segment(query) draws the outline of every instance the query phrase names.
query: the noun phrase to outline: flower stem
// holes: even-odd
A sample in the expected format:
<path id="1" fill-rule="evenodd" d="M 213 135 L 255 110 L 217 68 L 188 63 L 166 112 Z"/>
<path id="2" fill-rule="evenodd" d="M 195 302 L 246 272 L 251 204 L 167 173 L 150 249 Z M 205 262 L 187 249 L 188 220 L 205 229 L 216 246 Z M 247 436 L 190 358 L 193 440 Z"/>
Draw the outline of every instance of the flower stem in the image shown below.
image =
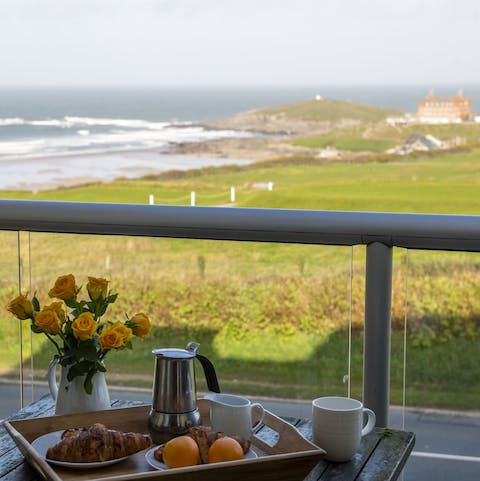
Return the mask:
<path id="1" fill-rule="evenodd" d="M 59 334 L 63 341 L 65 345 L 68 349 L 72 349 L 71 345 L 70 345 L 65 336 L 63 332 L 61 331 L 60 330 Z"/>
<path id="2" fill-rule="evenodd" d="M 61 350 L 58 344 L 51 335 L 45 332 L 45 334 L 50 341 L 54 344 L 57 350 L 59 355 L 61 356 L 62 354 Z"/>

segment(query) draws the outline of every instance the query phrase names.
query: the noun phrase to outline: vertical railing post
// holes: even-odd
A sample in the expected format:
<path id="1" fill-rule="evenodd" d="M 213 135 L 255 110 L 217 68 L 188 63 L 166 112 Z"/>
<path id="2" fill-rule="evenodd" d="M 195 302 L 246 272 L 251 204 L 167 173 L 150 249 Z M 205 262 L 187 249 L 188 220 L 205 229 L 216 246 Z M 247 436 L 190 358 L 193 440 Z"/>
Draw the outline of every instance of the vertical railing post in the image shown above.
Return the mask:
<path id="1" fill-rule="evenodd" d="M 365 311 L 364 365 L 363 388 L 363 397 L 364 405 L 375 412 L 377 420 L 376 425 L 380 427 L 386 427 L 388 423 L 389 395 L 390 383 L 390 358 L 391 324 L 392 269 L 392 248 L 379 242 L 375 242 L 367 245 L 366 262 Z"/>

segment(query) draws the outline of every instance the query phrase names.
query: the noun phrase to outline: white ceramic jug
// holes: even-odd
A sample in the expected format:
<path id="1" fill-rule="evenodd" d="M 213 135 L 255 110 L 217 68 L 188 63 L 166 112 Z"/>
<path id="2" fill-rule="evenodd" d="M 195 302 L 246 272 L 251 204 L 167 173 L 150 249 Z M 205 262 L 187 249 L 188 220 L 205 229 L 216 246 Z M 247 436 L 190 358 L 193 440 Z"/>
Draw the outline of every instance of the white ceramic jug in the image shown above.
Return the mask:
<path id="1" fill-rule="evenodd" d="M 204 397 L 210 401 L 210 417 L 212 430 L 222 432 L 228 435 L 234 435 L 249 439 L 256 429 L 263 421 L 265 411 L 262 405 L 258 403 L 251 403 L 249 399 L 239 396 L 227 394 L 221 394 L 209 393 Z M 259 413 L 259 419 L 252 427 L 252 413 L 255 408 Z"/>
<path id="2" fill-rule="evenodd" d="M 104 372 L 96 372 L 92 380 L 93 387 L 91 395 L 86 392 L 84 386 L 85 376 L 80 376 L 76 377 L 71 381 L 67 380 L 68 367 L 61 366 L 60 385 L 57 387 L 56 376 L 56 368 L 59 360 L 55 359 L 50 363 L 48 373 L 48 382 L 51 394 L 55 402 L 55 414 L 65 414 L 101 410 L 110 409 L 111 405 L 108 389 L 106 382 Z"/>

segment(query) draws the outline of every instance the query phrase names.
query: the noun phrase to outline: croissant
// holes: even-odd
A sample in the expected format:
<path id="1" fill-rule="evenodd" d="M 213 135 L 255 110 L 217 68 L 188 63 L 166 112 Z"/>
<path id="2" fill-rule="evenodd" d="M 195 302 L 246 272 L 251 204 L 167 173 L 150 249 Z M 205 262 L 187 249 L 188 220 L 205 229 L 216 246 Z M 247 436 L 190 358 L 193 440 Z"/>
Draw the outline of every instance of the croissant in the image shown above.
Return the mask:
<path id="1" fill-rule="evenodd" d="M 144 434 L 128 432 L 126 433 L 115 430 L 107 429 L 103 424 L 95 424 L 87 428 L 71 429 L 67 430 L 62 434 L 62 438 L 59 443 L 51 447 L 47 451 L 46 458 L 59 461 L 68 462 L 100 462 L 125 457 L 147 448 L 152 444 L 149 436 Z"/>

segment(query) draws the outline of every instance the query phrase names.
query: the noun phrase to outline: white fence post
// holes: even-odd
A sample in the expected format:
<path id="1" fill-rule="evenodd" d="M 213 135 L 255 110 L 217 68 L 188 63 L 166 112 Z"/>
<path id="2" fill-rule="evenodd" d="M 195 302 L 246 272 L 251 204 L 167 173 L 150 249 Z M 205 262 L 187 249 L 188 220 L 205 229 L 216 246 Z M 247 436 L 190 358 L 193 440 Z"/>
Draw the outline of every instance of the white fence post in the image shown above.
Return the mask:
<path id="1" fill-rule="evenodd" d="M 151 194 L 149 196 L 149 203 L 150 205 L 154 205 L 154 196 L 155 195 Z"/>
<path id="2" fill-rule="evenodd" d="M 192 191 L 191 194 L 191 206 L 195 206 L 195 192 Z"/>
<path id="3" fill-rule="evenodd" d="M 268 182 L 268 190 L 271 191 L 273 190 L 273 184 L 274 186 L 273 182 Z"/>
<path id="4" fill-rule="evenodd" d="M 231 187 L 230 192 L 230 199 L 232 203 L 235 202 L 235 187 Z"/>

